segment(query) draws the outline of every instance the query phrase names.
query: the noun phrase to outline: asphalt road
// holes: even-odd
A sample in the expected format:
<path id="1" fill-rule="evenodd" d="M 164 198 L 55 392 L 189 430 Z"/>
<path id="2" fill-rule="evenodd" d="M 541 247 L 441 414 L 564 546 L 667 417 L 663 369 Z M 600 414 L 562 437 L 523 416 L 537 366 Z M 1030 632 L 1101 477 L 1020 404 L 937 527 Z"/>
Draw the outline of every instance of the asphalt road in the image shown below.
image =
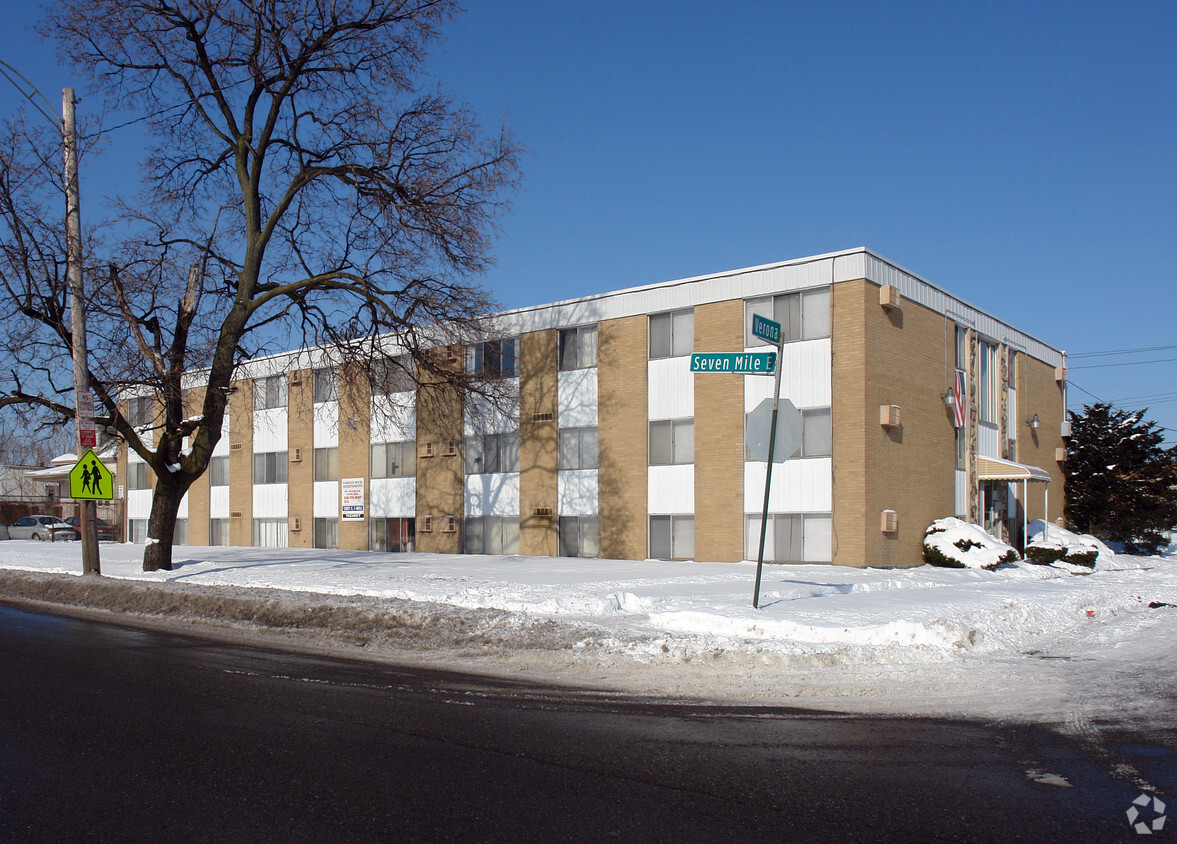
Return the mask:
<path id="1" fill-rule="evenodd" d="M 1170 733 L 1160 737 L 1105 732 L 1099 742 L 1063 738 L 1044 728 L 860 717 L 762 707 L 721 707 L 627 697 L 268 650 L 0 608 L 0 839 L 8 841 L 603 841 L 1094 841 L 1177 840 L 1177 820 L 1147 840 L 1131 830 L 1125 812 L 1146 781 L 1177 811 L 1177 753 Z"/>

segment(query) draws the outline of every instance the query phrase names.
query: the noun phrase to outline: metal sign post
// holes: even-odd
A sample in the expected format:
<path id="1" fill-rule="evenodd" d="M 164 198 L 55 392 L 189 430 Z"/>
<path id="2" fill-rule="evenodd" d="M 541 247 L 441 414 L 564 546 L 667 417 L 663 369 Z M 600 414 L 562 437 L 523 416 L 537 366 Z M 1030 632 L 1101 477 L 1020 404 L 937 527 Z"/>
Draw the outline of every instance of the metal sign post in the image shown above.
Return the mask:
<path id="1" fill-rule="evenodd" d="M 753 607 L 759 609 L 759 600 L 763 569 L 764 548 L 765 544 L 771 480 L 775 450 L 780 398 L 781 376 L 780 356 L 783 351 L 780 324 L 754 314 L 753 321 L 753 334 L 766 340 L 775 335 L 778 362 L 774 377 L 774 391 L 768 450 L 760 536 L 758 548 L 757 565 L 753 599 Z M 756 333 L 759 327 L 763 333 Z M 775 332 L 771 329 L 775 325 Z"/>

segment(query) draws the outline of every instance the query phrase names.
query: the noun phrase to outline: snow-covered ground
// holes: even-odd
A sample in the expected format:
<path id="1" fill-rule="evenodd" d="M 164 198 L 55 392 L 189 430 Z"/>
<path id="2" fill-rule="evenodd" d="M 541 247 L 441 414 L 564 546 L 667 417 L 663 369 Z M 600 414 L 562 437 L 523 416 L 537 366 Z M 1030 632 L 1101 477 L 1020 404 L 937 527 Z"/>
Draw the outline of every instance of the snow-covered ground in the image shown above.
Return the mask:
<path id="1" fill-rule="evenodd" d="M 871 712 L 934 714 L 1043 721 L 1083 730 L 1105 722 L 1172 728 L 1177 719 L 1177 557 L 1101 557 L 1095 571 L 1021 563 L 994 571 L 923 567 L 901 570 L 859 569 L 821 565 L 766 566 L 759 610 L 751 607 L 755 564 L 458 556 L 222 547 L 178 547 L 172 572 L 143 573 L 141 546 L 102 544 L 102 579 L 55 576 L 81 573 L 80 544 L 0 541 L 0 596 L 81 604 L 149 618 L 212 623 L 227 635 L 264 632 L 306 646 L 355 650 L 369 656 L 651 694 Z"/>

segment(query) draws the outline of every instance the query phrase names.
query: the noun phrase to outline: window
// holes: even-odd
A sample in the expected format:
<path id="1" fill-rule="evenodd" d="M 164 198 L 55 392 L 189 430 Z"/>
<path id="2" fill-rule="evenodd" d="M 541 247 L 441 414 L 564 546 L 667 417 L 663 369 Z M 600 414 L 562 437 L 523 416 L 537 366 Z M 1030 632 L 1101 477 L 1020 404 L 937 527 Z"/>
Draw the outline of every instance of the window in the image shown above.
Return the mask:
<path id="1" fill-rule="evenodd" d="M 764 340 L 751 334 L 752 314 L 758 314 L 780 323 L 782 327 L 782 340 L 786 342 L 824 338 L 830 336 L 830 291 L 828 287 L 813 289 L 747 300 L 745 311 L 745 343 L 748 347 L 766 344 Z"/>
<path id="2" fill-rule="evenodd" d="M 338 452 L 338 447 L 314 448 L 314 481 L 334 481 L 339 479 Z M 315 546 L 319 548 L 328 546 Z"/>
<path id="3" fill-rule="evenodd" d="M 313 547 L 324 549 L 333 549 L 338 547 L 338 518 L 330 518 L 316 517 L 313 521 Z"/>
<path id="4" fill-rule="evenodd" d="M 127 466 L 127 490 L 149 489 L 149 485 L 148 481 L 147 464 L 143 462 L 129 462 Z"/>
<path id="5" fill-rule="evenodd" d="M 693 463 L 693 417 L 684 419 L 655 421 L 649 423 L 649 465 L 672 465 Z"/>
<path id="6" fill-rule="evenodd" d="M 416 442 L 405 441 L 391 443 L 375 444 L 371 446 L 371 469 L 370 474 L 372 478 L 399 478 L 415 476 L 416 452 Z"/>
<path id="7" fill-rule="evenodd" d="M 318 403 L 336 401 L 338 389 L 338 374 L 335 366 L 313 369 L 313 402 Z"/>
<path id="8" fill-rule="evenodd" d="M 519 553 L 519 517 L 507 517 L 487 516 L 485 517 L 467 517 L 464 522 L 463 552 L 469 554 L 514 555 Z"/>
<path id="9" fill-rule="evenodd" d="M 649 360 L 689 355 L 693 349 L 693 309 L 649 316 Z"/>
<path id="10" fill-rule="evenodd" d="M 978 396 L 980 419 L 982 423 L 997 424 L 998 418 L 998 406 L 999 375 L 997 364 L 997 347 L 991 343 L 983 340 L 978 345 Z"/>
<path id="11" fill-rule="evenodd" d="M 230 520 L 227 518 L 215 518 L 210 520 L 209 525 L 209 544 L 215 546 L 220 546 L 229 545 L 229 528 Z"/>
<path id="12" fill-rule="evenodd" d="M 566 428 L 559 430 L 559 470 L 581 469 L 598 469 L 598 430 L 596 426 L 590 427 Z"/>
<path id="13" fill-rule="evenodd" d="M 284 518 L 254 518 L 253 523 L 253 547 L 288 547 L 288 520 Z"/>
<path id="14" fill-rule="evenodd" d="M 1016 351 L 1012 348 L 1007 348 L 1007 385 L 1011 390 L 1016 388 Z"/>
<path id="15" fill-rule="evenodd" d="M 373 551 L 394 552 L 412 552 L 415 548 L 415 518 L 372 518 L 369 523 L 369 549 Z"/>
<path id="16" fill-rule="evenodd" d="M 563 371 L 597 367 L 598 333 L 596 325 L 560 330 L 559 335 L 559 369 Z"/>
<path id="17" fill-rule="evenodd" d="M 471 474 L 519 472 L 519 432 L 506 433 L 468 437 L 465 442 L 466 473 Z"/>
<path id="18" fill-rule="evenodd" d="M 147 532 L 147 519 L 128 519 L 128 533 L 129 541 L 135 544 L 145 544 Z"/>
<path id="19" fill-rule="evenodd" d="M 146 396 L 132 398 L 128 400 L 127 408 L 128 422 L 132 427 L 142 427 L 152 424 L 154 411 L 152 397 Z"/>
<path id="20" fill-rule="evenodd" d="M 258 453 L 253 454 L 253 481 L 254 485 L 281 483 L 287 483 L 287 451 L 276 452 Z"/>
<path id="21" fill-rule="evenodd" d="M 832 440 L 830 408 L 814 408 L 802 410 L 802 441 L 800 449 L 794 456 L 799 457 L 817 457 L 830 456 L 832 452 Z M 745 460 L 755 460 L 747 431 L 747 419 L 750 414 L 746 414 L 745 443 Z M 782 455 L 774 454 L 774 459 L 782 457 Z"/>
<path id="22" fill-rule="evenodd" d="M 210 486 L 225 486 L 229 485 L 229 456 L 225 455 L 223 456 L 213 456 L 209 464 Z"/>
<path id="23" fill-rule="evenodd" d="M 254 379 L 254 411 L 273 408 L 287 407 L 288 402 L 288 391 L 286 375 L 282 374 L 268 377 Z"/>
<path id="24" fill-rule="evenodd" d="M 188 522 L 186 518 L 178 518 L 175 523 L 173 533 L 173 545 L 188 545 Z"/>
<path id="25" fill-rule="evenodd" d="M 770 562 L 829 562 L 832 558 L 832 534 L 830 514 L 795 514 L 769 514 L 766 528 L 764 560 Z M 746 519 L 746 532 L 745 555 L 748 560 L 757 560 L 762 518 L 760 514 L 747 514 Z"/>
<path id="26" fill-rule="evenodd" d="M 558 526 L 559 542 L 559 555 L 566 557 L 599 557 L 599 516 L 563 516 L 559 518 Z"/>
<path id="27" fill-rule="evenodd" d="M 694 516 L 676 516 L 650 516 L 649 532 L 650 540 L 650 558 L 655 559 L 694 559 Z"/>
<path id="28" fill-rule="evenodd" d="M 387 395 L 395 393 L 412 391 L 416 389 L 416 370 L 414 362 L 410 355 L 405 354 L 391 358 L 382 358 L 371 361 L 370 368 L 373 395 Z"/>
<path id="29" fill-rule="evenodd" d="M 518 337 L 473 344 L 467 350 L 467 370 L 469 374 L 487 378 L 514 377 L 518 375 Z"/>

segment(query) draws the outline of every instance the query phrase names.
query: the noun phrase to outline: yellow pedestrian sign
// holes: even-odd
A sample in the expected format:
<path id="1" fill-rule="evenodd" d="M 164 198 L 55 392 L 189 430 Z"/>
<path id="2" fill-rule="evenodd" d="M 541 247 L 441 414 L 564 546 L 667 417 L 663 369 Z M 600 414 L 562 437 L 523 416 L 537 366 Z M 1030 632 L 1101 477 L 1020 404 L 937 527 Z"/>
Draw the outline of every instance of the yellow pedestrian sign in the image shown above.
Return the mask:
<path id="1" fill-rule="evenodd" d="M 113 474 L 96 456 L 89 448 L 69 473 L 70 497 L 74 499 L 95 500 L 114 500 L 114 483 Z"/>

